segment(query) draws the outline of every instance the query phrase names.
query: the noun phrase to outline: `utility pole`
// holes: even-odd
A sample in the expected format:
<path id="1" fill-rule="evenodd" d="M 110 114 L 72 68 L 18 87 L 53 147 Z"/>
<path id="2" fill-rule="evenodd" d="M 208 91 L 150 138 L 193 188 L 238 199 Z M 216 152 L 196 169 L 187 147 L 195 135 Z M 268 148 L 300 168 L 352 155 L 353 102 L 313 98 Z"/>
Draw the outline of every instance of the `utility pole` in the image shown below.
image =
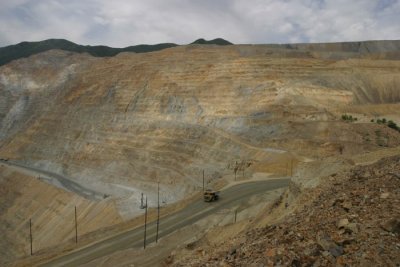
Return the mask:
<path id="1" fill-rule="evenodd" d="M 205 190 L 205 178 L 204 169 L 203 172 L 203 193 Z"/>
<path id="2" fill-rule="evenodd" d="M 160 209 L 159 193 L 159 181 L 158 183 L 158 196 L 157 201 L 158 199 L 157 215 L 157 221 L 156 236 L 156 243 L 158 243 L 158 239 L 159 227 Z"/>
<path id="3" fill-rule="evenodd" d="M 77 209 L 75 205 L 75 240 L 77 244 L 78 242 L 78 231 L 77 216 Z"/>
<path id="4" fill-rule="evenodd" d="M 287 161 L 286 166 L 286 176 L 288 176 L 289 172 L 289 164 Z"/>
<path id="5" fill-rule="evenodd" d="M 30 218 L 29 222 L 30 234 L 30 254 L 33 255 L 33 245 L 32 230 L 32 223 Z"/>
<path id="6" fill-rule="evenodd" d="M 235 215 L 234 220 L 235 224 L 237 220 L 237 210 L 235 210 Z"/>
<path id="7" fill-rule="evenodd" d="M 143 197 L 143 193 L 141 193 L 141 204 L 140 208 L 143 209 L 144 208 Z"/>
<path id="8" fill-rule="evenodd" d="M 293 175 L 293 159 L 291 159 L 291 178 Z"/>
<path id="9" fill-rule="evenodd" d="M 144 236 L 144 250 L 146 247 L 146 238 L 147 222 L 147 197 L 146 195 L 145 210 L 145 221 Z"/>
<path id="10" fill-rule="evenodd" d="M 235 169 L 234 167 L 235 180 L 236 182 L 236 175 L 238 170 L 237 161 L 235 161 Z"/>

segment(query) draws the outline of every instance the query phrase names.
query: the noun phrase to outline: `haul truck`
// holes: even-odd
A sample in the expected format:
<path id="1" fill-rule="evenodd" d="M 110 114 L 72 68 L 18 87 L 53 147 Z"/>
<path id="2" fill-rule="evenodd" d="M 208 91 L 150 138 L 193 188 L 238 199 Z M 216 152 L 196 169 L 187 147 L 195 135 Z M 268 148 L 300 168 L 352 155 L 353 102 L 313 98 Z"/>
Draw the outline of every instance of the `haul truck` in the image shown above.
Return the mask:
<path id="1" fill-rule="evenodd" d="M 208 189 L 204 191 L 204 201 L 207 202 L 217 201 L 219 198 L 219 191 L 215 191 L 210 189 Z"/>

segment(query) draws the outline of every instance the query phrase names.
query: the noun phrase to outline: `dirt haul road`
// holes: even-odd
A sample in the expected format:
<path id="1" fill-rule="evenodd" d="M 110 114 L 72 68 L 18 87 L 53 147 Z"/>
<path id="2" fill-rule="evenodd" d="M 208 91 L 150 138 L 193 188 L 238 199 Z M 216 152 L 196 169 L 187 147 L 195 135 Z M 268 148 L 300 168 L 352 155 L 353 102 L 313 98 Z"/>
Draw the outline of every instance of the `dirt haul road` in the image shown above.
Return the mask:
<path id="1" fill-rule="evenodd" d="M 9 160 L 0 159 L 0 165 L 5 165 L 23 173 L 33 176 L 37 176 L 44 181 L 55 186 L 68 191 L 72 192 L 90 200 L 100 200 L 104 198 L 104 194 L 92 190 L 77 183 L 66 177 L 59 174 L 37 168 L 24 165 L 20 163 L 8 161 Z"/>
<path id="2" fill-rule="evenodd" d="M 217 202 L 206 203 L 200 200 L 190 204 L 182 210 L 176 213 L 161 219 L 159 227 L 159 237 L 165 236 L 177 230 L 194 223 L 201 219 L 206 217 L 222 209 L 232 207 L 249 198 L 255 195 L 264 193 L 268 191 L 288 186 L 289 179 L 283 178 L 264 181 L 250 182 L 233 186 L 221 191 L 220 198 Z M 120 234 L 69 254 L 53 260 L 41 266 L 78 266 L 109 254 L 122 250 L 134 247 L 138 248 L 143 247 L 144 228 L 143 226 Z M 154 242 L 156 235 L 156 220 L 147 224 L 147 244 Z"/>

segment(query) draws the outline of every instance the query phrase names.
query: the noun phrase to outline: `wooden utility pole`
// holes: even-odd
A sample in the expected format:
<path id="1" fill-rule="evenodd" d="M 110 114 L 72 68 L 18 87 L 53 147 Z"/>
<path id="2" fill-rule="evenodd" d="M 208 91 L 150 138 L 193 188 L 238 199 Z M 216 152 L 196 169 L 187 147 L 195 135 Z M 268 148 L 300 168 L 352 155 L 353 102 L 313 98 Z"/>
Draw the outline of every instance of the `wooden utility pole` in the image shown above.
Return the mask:
<path id="1" fill-rule="evenodd" d="M 159 227 L 160 209 L 159 193 L 159 181 L 158 183 L 158 196 L 157 201 L 158 199 L 157 215 L 157 221 L 156 236 L 156 243 L 158 243 L 158 239 Z"/>
<path id="2" fill-rule="evenodd" d="M 238 170 L 237 161 L 235 161 L 235 169 L 234 167 L 235 180 L 236 182 L 236 175 Z"/>
<path id="3" fill-rule="evenodd" d="M 235 224 L 237 220 L 237 210 L 235 210 L 235 215 L 234 220 Z"/>
<path id="4" fill-rule="evenodd" d="M 291 159 L 291 173 L 290 171 L 291 174 L 291 178 L 293 175 L 293 159 Z"/>
<path id="5" fill-rule="evenodd" d="M 203 172 L 203 193 L 205 190 L 205 178 L 204 169 Z"/>
<path id="6" fill-rule="evenodd" d="M 77 216 L 77 209 L 75 205 L 75 240 L 77 244 L 78 242 L 78 231 Z"/>
<path id="7" fill-rule="evenodd" d="M 32 230 L 32 223 L 30 218 L 29 222 L 30 234 L 30 254 L 33 255 L 33 245 Z"/>
<path id="8" fill-rule="evenodd" d="M 145 208 L 145 220 L 144 235 L 144 250 L 146 247 L 146 239 L 147 223 L 147 197 L 146 195 Z"/>

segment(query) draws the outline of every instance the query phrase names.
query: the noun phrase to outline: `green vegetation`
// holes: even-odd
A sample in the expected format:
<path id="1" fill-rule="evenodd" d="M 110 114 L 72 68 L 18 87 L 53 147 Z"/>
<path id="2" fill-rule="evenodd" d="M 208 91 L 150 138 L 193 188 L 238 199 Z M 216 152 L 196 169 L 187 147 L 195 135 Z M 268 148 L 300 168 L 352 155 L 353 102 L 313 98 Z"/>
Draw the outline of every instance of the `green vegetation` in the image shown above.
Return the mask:
<path id="1" fill-rule="evenodd" d="M 177 46 L 176 44 L 170 43 L 151 45 L 143 45 L 131 46 L 123 48 L 113 48 L 105 46 L 87 46 L 79 45 L 64 39 L 50 39 L 45 41 L 35 42 L 23 42 L 18 44 L 0 48 L 0 66 L 8 63 L 13 60 L 30 56 L 39 53 L 54 49 L 58 49 L 66 51 L 81 53 L 88 53 L 93 56 L 98 57 L 107 57 L 114 56 L 122 52 L 129 52 L 142 53 L 156 51 Z"/>
<path id="2" fill-rule="evenodd" d="M 380 124 L 384 124 L 393 129 L 398 131 L 399 132 L 400 132 L 400 128 L 396 123 L 391 120 L 387 121 L 386 118 L 381 118 L 383 119 L 378 119 L 377 118 L 376 123 Z M 373 122 L 373 120 L 370 121 Z"/>
<path id="3" fill-rule="evenodd" d="M 387 124 L 387 126 L 400 132 L 400 128 L 398 127 L 396 123 L 395 123 L 391 120 L 389 120 Z"/>
<path id="4" fill-rule="evenodd" d="M 111 57 L 123 52 L 128 52 L 143 53 L 157 51 L 164 49 L 178 46 L 177 44 L 171 43 L 164 43 L 152 45 L 139 45 L 122 48 L 114 48 L 106 46 L 87 46 L 79 45 L 64 39 L 49 39 L 44 41 L 34 42 L 22 42 L 18 44 L 0 48 L 0 66 L 8 63 L 14 60 L 31 56 L 32 55 L 54 49 L 80 53 L 87 53 L 96 57 Z M 213 40 L 207 41 L 203 39 L 197 40 L 191 44 L 205 44 L 228 45 L 233 44 L 223 39 L 218 38 Z"/>
<path id="5" fill-rule="evenodd" d="M 343 114 L 341 118 L 343 119 L 341 120 L 352 122 L 359 120 L 355 117 L 353 119 L 352 115 Z"/>
<path id="6" fill-rule="evenodd" d="M 211 40 L 208 41 L 202 38 L 197 40 L 190 44 L 206 44 L 223 45 L 233 45 L 232 43 L 221 38 L 218 38 Z"/>

